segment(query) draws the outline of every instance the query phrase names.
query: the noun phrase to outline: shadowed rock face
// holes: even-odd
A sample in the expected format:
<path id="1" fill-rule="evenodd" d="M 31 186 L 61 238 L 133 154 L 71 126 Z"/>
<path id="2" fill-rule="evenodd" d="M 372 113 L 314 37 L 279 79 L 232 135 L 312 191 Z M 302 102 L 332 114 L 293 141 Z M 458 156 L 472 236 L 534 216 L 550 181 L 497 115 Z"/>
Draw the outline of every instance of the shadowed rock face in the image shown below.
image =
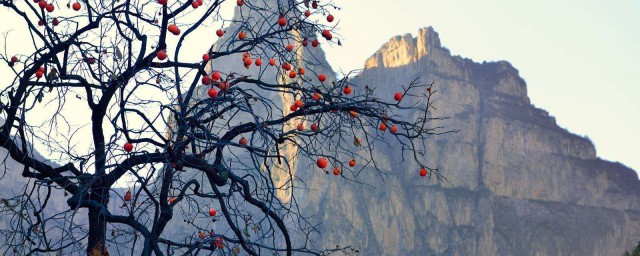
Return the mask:
<path id="1" fill-rule="evenodd" d="M 400 85 L 405 85 L 418 77 L 425 82 L 435 81 L 435 116 L 448 116 L 453 118 L 440 124 L 459 133 L 433 137 L 428 143 L 428 159 L 433 167 L 440 168 L 449 181 L 444 183 L 418 176 L 419 167 L 412 161 L 399 162 L 400 149 L 378 148 L 374 154 L 378 161 L 388 164 L 388 178 L 383 181 L 374 174 L 359 177 L 366 183 L 375 184 L 375 189 L 317 175 L 304 176 L 311 189 L 301 201 L 309 213 L 315 213 L 323 224 L 320 235 L 315 238 L 318 243 L 329 247 L 348 244 L 356 246 L 368 255 L 620 255 L 640 240 L 640 186 L 636 172 L 622 165 L 598 159 L 592 143 L 557 126 L 554 118 L 545 111 L 534 107 L 527 96 L 525 82 L 508 62 L 477 63 L 451 54 L 441 46 L 438 35 L 431 27 L 419 30 L 417 38 L 407 35 L 393 38 L 364 63 L 366 68 L 353 83 L 375 87 L 379 97 L 391 97 Z M 301 175 L 309 172 L 297 171 Z"/>

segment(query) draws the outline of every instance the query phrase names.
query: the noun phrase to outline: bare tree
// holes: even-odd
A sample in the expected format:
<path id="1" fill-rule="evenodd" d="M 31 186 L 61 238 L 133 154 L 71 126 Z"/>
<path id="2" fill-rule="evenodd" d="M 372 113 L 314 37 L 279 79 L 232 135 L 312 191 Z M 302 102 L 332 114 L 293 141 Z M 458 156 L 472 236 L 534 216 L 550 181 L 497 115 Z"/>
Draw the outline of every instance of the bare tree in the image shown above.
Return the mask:
<path id="1" fill-rule="evenodd" d="M 340 251 L 347 253 L 356 252 L 349 247 L 314 248 L 308 237 L 317 227 L 308 217 L 301 214 L 295 194 L 305 183 L 294 173 L 295 165 L 307 163 L 310 172 L 323 171 L 357 183 L 360 171 L 371 169 L 384 176 L 371 152 L 376 144 L 394 143 L 402 146 L 403 154 L 422 167 L 416 174 L 443 179 L 438 170 L 426 165 L 425 142 L 430 136 L 445 132 L 432 121 L 443 119 L 430 116 L 432 85 L 418 81 L 399 86 L 395 95 L 376 95 L 374 86 L 351 84 L 350 80 L 357 72 L 347 73 L 337 80 L 313 54 L 319 43 L 339 44 L 330 10 L 338 7 L 330 1 L 266 1 L 238 0 L 234 3 L 218 0 L 175 1 L 171 0 L 134 0 L 61 2 L 0 0 L 5 12 L 13 12 L 23 19 L 17 21 L 32 37 L 30 42 L 18 42 L 34 50 L 30 55 L 14 56 L 5 52 L 0 58 L 12 68 L 14 79 L 1 90 L 0 107 L 5 122 L 0 128 L 0 143 L 10 158 L 24 166 L 22 173 L 26 184 L 23 191 L 2 200 L 2 211 L 9 224 L 1 233 L 7 244 L 0 245 L 3 253 L 24 255 L 45 252 L 75 254 L 84 251 L 90 255 L 167 254 L 194 255 L 204 251 L 226 254 L 280 254 L 305 253 L 319 255 Z M 198 29 L 210 31 L 210 41 L 217 37 L 217 43 L 197 61 L 182 56 L 191 49 L 183 46 L 198 38 L 190 37 Z M 226 5 L 235 5 L 237 16 L 226 20 L 219 10 Z M 175 237 L 169 227 L 176 222 L 191 235 Z M 66 207 L 52 207 L 50 200 L 66 199 Z M 238 68 L 231 70 L 217 69 L 233 61 Z M 37 156 L 35 148 L 47 149 L 46 157 Z M 211 24 L 227 25 L 226 30 Z"/>

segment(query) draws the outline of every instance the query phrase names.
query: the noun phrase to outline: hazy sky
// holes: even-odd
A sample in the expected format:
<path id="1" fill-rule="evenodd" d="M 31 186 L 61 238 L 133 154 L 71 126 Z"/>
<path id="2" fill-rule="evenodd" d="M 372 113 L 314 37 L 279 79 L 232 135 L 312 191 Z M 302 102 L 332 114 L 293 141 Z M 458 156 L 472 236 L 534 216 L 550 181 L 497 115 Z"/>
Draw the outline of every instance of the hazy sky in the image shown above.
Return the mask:
<path id="1" fill-rule="evenodd" d="M 443 45 L 450 49 L 452 53 L 478 61 L 507 60 L 515 66 L 528 84 L 528 92 L 533 104 L 550 112 L 557 120 L 560 126 L 580 135 L 587 135 L 595 144 L 599 157 L 619 162 L 640 171 L 640 156 L 636 146 L 640 144 L 640 101 L 634 99 L 640 95 L 640 17 L 640 0 L 605 1 L 587 0 L 564 1 L 550 0 L 522 1 L 516 0 L 454 1 L 404 0 L 400 1 L 378 0 L 334 0 L 344 9 L 332 12 L 340 23 L 340 33 L 344 39 L 342 47 L 325 47 L 330 63 L 337 69 L 349 70 L 361 68 L 365 60 L 394 35 L 409 33 L 415 34 L 420 27 L 432 26 L 440 35 Z M 214 40 L 215 25 L 198 31 L 203 39 L 192 46 L 194 58 L 199 58 L 209 45 L 205 42 Z M 0 7 L 0 32 L 8 31 L 15 22 L 4 7 Z M 0 69 L 0 86 L 6 86 L 8 69 L 3 65 Z M 20 44 L 9 42 L 8 52 L 19 51 Z M 20 31 L 13 31 L 14 40 L 20 39 Z M 0 47 L 4 47 L 4 39 L 0 38 Z"/>

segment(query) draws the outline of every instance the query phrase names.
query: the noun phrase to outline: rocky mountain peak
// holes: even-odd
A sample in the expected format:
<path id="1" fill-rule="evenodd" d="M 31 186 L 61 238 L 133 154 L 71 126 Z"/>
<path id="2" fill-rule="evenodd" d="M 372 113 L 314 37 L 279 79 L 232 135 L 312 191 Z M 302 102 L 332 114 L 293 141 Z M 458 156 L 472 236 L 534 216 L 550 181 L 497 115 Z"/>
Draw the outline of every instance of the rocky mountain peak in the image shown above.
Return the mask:
<path id="1" fill-rule="evenodd" d="M 441 45 L 438 33 L 431 27 L 427 27 L 419 29 L 417 37 L 414 37 L 408 33 L 402 36 L 398 36 L 391 38 L 389 42 L 385 43 L 378 51 L 365 61 L 365 68 L 386 67 L 399 67 L 416 61 L 428 54 L 435 48 L 441 48 Z"/>
<path id="2" fill-rule="evenodd" d="M 351 81 L 355 84 L 374 85 L 380 97 L 391 95 L 398 85 L 408 84 L 416 78 L 425 83 L 435 82 L 437 93 L 434 97 L 435 116 L 452 117 L 444 126 L 459 132 L 450 135 L 438 136 L 426 142 L 430 163 L 441 169 L 450 182 L 440 182 L 416 178 L 416 163 L 404 162 L 382 167 L 391 174 L 383 186 L 367 189 L 367 193 L 362 193 L 362 187 L 341 183 L 332 183 L 321 177 L 312 177 L 306 182 L 312 189 L 303 205 L 323 222 L 323 231 L 334 235 L 318 237 L 320 244 L 350 243 L 373 255 L 619 255 L 640 240 L 640 183 L 635 172 L 625 166 L 599 159 L 591 141 L 560 127 L 549 113 L 532 105 L 527 95 L 527 85 L 517 70 L 508 61 L 480 62 L 454 55 L 441 45 L 438 33 L 429 27 L 420 29 L 416 38 L 409 34 L 393 37 L 365 62 L 365 70 Z M 372 152 L 380 162 L 391 162 L 403 158 L 391 144 L 389 149 Z M 375 183 L 375 177 L 367 177 Z"/>

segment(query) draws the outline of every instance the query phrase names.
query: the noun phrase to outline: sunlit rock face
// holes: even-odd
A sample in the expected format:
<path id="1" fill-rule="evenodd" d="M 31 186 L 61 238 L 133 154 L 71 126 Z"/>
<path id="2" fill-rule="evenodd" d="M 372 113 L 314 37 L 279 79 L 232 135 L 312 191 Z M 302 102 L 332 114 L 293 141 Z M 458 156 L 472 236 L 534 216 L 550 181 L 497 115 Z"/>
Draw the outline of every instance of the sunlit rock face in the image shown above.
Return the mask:
<path id="1" fill-rule="evenodd" d="M 270 48 L 253 50 L 261 53 L 263 65 L 259 68 L 253 64 L 248 68 L 244 67 L 242 54 L 233 54 L 221 57 L 211 61 L 206 67 L 209 72 L 218 71 L 224 74 L 235 73 L 253 79 L 258 79 L 263 82 L 272 84 L 297 82 L 304 86 L 311 81 L 317 82 L 316 75 L 323 73 L 329 81 L 335 81 L 335 76 L 328 63 L 321 47 L 302 46 L 302 42 L 306 37 L 310 41 L 317 37 L 316 34 L 297 31 L 291 31 L 282 43 L 281 48 L 288 44 L 293 45 L 295 50 L 291 53 L 277 52 Z M 257 7 L 269 10 L 273 12 L 263 20 L 247 19 L 244 24 L 234 23 L 225 28 L 226 34 L 212 46 L 213 52 L 223 52 L 245 43 L 235 39 L 240 31 L 246 32 L 249 38 L 274 32 L 274 27 L 269 24 L 263 24 L 271 21 L 276 22 L 279 14 L 276 10 L 286 7 L 288 2 L 271 0 L 251 3 Z M 292 195 L 292 178 L 299 169 L 298 149 L 292 142 L 288 141 L 279 145 L 280 152 L 288 162 L 281 165 L 271 165 L 270 169 L 278 198 L 284 203 L 290 202 Z M 291 113 L 290 107 L 296 100 L 291 93 L 281 93 L 261 89 L 256 86 L 241 83 L 240 86 L 249 87 L 262 97 L 269 100 L 273 104 L 268 108 L 258 106 L 254 107 L 255 114 L 260 120 L 275 119 L 285 116 Z M 295 72 L 301 67 L 305 68 L 307 72 L 302 80 L 299 75 L 295 80 L 288 77 L 281 67 L 282 62 L 286 60 L 292 65 Z M 242 17 L 253 17 L 254 13 L 242 8 L 235 8 L 234 20 L 243 20 Z M 237 115 L 230 122 L 231 126 L 255 120 L 249 115 Z M 282 132 L 296 129 L 296 125 L 301 122 L 302 118 L 295 118 L 284 125 Z M 207 98 L 208 86 L 203 86 L 198 89 L 198 98 Z M 243 149 L 233 151 L 235 156 L 245 157 L 250 162 L 249 154 Z M 269 60 L 263 56 L 275 56 L 276 66 L 269 66 Z M 303 16 L 300 11 L 292 11 L 291 16 Z M 262 171 L 266 171 L 265 167 L 261 166 Z M 279 58 L 279 56 L 284 54 L 285 58 Z M 253 61 L 258 56 L 253 56 Z M 272 42 L 280 42 L 272 39 Z"/>
<path id="2" fill-rule="evenodd" d="M 418 177 L 418 164 L 408 160 L 402 163 L 399 147 L 378 147 L 373 154 L 388 176 L 383 179 L 370 168 L 370 174 L 361 174 L 358 179 L 376 188 L 351 183 L 306 170 L 298 170 L 298 176 L 306 180 L 311 189 L 298 199 L 309 214 L 315 214 L 317 221 L 322 223 L 320 234 L 314 237 L 316 242 L 327 247 L 338 245 L 354 245 L 367 255 L 620 255 L 640 240 L 640 183 L 635 172 L 619 163 L 613 163 L 597 158 L 595 148 L 590 141 L 559 127 L 549 113 L 532 105 L 527 95 L 526 85 L 516 69 L 506 61 L 477 63 L 458 56 L 452 56 L 449 50 L 441 46 L 438 34 L 431 27 L 420 29 L 415 38 L 410 35 L 394 37 L 365 62 L 365 69 L 353 82 L 360 85 L 377 86 L 376 93 L 382 98 L 390 98 L 400 85 L 406 85 L 416 78 L 425 83 L 435 82 L 435 116 L 447 116 L 453 118 L 440 124 L 457 133 L 433 137 L 428 143 L 427 159 L 433 167 L 440 168 L 449 182 Z M 407 118 L 416 118 L 407 113 Z"/>

